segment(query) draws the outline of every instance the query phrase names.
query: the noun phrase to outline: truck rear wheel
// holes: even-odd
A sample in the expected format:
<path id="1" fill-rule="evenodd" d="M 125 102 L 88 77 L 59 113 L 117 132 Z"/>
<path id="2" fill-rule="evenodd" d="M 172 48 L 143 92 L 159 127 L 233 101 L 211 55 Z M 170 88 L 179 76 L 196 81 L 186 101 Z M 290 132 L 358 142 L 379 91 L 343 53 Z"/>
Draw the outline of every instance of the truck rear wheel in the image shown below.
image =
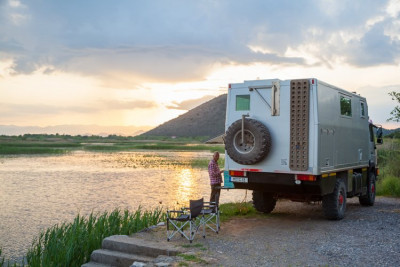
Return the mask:
<path id="1" fill-rule="evenodd" d="M 226 133 L 225 146 L 227 153 L 231 159 L 240 164 L 249 165 L 257 163 L 261 161 L 269 153 L 271 146 L 271 138 L 270 133 L 266 126 L 260 122 L 256 120 L 252 119 L 244 119 L 244 135 L 242 141 L 242 120 L 238 120 L 233 123 L 228 129 Z"/>
<path id="2" fill-rule="evenodd" d="M 253 191 L 253 205 L 257 211 L 265 213 L 271 213 L 275 207 L 276 203 L 276 200 L 271 193 L 264 192 L 260 191 Z"/>
<path id="3" fill-rule="evenodd" d="M 334 190 L 331 194 L 323 196 L 322 203 L 323 208 L 324 212 L 326 218 L 332 220 L 341 220 L 344 216 L 346 208 L 346 187 L 344 181 L 340 179 L 339 178 L 336 182 Z"/>
<path id="4" fill-rule="evenodd" d="M 376 178 L 374 173 L 372 172 L 369 173 L 367 189 L 367 194 L 363 196 L 360 196 L 359 199 L 360 204 L 364 206 L 373 206 L 375 201 L 375 194 Z"/>

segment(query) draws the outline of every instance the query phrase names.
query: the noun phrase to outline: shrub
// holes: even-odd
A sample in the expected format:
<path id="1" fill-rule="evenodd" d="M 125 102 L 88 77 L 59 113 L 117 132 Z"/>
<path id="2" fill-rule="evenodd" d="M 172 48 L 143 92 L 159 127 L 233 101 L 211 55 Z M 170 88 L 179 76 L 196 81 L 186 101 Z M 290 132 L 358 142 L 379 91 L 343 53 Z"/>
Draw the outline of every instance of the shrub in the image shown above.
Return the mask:
<path id="1" fill-rule="evenodd" d="M 390 175 L 389 176 L 385 176 L 382 180 L 378 181 L 377 190 L 377 194 L 380 195 L 398 197 L 400 197 L 400 178 Z"/>

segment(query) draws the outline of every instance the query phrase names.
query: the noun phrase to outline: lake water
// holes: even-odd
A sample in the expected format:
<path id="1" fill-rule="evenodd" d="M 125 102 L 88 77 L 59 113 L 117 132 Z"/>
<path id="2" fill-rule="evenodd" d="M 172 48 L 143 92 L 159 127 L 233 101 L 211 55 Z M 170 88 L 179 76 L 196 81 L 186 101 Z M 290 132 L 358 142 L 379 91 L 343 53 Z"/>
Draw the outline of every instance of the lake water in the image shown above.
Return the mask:
<path id="1" fill-rule="evenodd" d="M 65 155 L 49 156 L 22 156 L 0 157 L 0 246 L 3 250 L 3 256 L 12 259 L 19 259 L 25 255 L 33 239 L 42 230 L 61 222 L 70 221 L 78 214 L 86 215 L 93 211 L 97 212 L 110 211 L 116 208 L 135 210 L 140 206 L 145 209 L 187 206 L 189 199 L 204 198 L 209 199 L 210 189 L 207 168 L 207 160 L 213 156 L 210 152 L 161 152 L 157 151 L 98 153 L 76 151 Z M 221 203 L 235 201 L 242 201 L 246 195 L 245 190 L 224 190 L 221 194 Z M 194 160 L 200 162 L 204 161 L 204 167 L 194 167 L 189 163 Z"/>

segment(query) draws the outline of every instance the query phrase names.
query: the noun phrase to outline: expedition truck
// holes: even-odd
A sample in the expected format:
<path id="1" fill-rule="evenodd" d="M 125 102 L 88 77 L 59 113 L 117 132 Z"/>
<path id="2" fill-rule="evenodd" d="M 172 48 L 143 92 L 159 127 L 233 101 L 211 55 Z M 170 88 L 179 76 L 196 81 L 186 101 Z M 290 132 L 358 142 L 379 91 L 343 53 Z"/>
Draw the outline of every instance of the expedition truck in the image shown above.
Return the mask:
<path id="1" fill-rule="evenodd" d="M 224 142 L 226 150 L 224 188 L 253 189 L 253 204 L 258 211 L 269 213 L 274 209 L 277 199 L 282 198 L 305 202 L 322 201 L 323 212 L 328 219 L 339 220 L 344 217 L 346 206 L 346 199 L 357 196 L 361 205 L 372 206 L 375 200 L 375 190 L 378 171 L 374 131 L 377 135 L 377 143 L 382 143 L 382 127 L 373 125 L 369 119 L 367 102 L 364 97 L 333 86 L 314 78 L 308 79 L 284 80 L 275 79 L 246 81 L 229 85 L 228 94 Z"/>

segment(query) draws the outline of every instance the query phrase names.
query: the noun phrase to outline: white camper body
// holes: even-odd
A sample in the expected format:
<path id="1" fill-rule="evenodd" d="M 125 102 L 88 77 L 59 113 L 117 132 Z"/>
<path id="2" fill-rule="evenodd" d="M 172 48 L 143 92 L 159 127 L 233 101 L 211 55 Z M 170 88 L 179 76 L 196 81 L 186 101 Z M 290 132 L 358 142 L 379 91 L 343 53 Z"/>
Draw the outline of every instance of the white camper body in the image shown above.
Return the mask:
<path id="1" fill-rule="evenodd" d="M 320 200 L 334 192 L 338 180 L 343 184 L 342 195 L 347 196 L 357 195 L 361 197 L 375 192 L 375 181 L 377 172 L 373 131 L 374 125 L 370 124 L 366 99 L 359 95 L 328 84 L 314 78 L 297 80 L 279 80 L 275 79 L 246 81 L 229 85 L 227 101 L 225 148 L 226 146 L 225 169 L 229 171 L 226 176 L 226 184 L 234 188 L 251 189 L 259 195 L 268 195 L 267 199 L 283 197 L 305 201 Z M 373 182 L 368 178 L 374 175 Z M 340 215 L 334 218 L 339 219 L 344 216 Z"/>

